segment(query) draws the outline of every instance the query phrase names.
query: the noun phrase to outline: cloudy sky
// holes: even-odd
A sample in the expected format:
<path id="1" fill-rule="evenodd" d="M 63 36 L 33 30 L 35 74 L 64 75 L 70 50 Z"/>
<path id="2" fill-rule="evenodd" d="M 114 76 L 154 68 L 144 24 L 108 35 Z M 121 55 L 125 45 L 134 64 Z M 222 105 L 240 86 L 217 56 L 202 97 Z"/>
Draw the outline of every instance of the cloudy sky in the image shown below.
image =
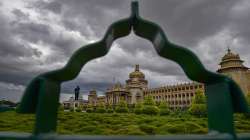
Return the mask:
<path id="1" fill-rule="evenodd" d="M 38 74 L 63 67 L 69 59 L 73 52 L 82 46 L 100 40 L 108 27 L 113 22 L 130 15 L 130 4 L 131 0 L 17 0 L 13 1 L 7 0 L 0 0 L 0 99 L 8 99 L 14 101 L 19 101 L 26 86 L 30 80 Z M 250 0 L 156 0 L 142 0 L 139 2 L 140 14 L 144 18 L 158 23 L 163 29 L 166 35 L 170 41 L 187 48 L 195 52 L 207 68 L 212 71 L 216 71 L 219 61 L 224 54 L 228 45 L 235 52 L 240 54 L 246 65 L 250 66 L 249 54 L 250 50 Z M 62 97 L 65 98 L 71 96 L 75 85 L 80 85 L 82 94 L 86 95 L 90 89 L 97 89 L 100 95 L 115 82 L 119 82 L 123 83 L 128 77 L 128 73 L 134 70 L 134 64 L 140 64 L 141 69 L 145 74 L 150 87 L 156 87 L 171 84 L 186 82 L 188 81 L 182 70 L 178 65 L 171 61 L 163 59 L 158 56 L 153 48 L 151 43 L 138 37 L 131 33 L 129 36 L 118 40 L 113 44 L 109 53 L 104 57 L 91 61 L 85 65 L 77 79 L 67 82 L 62 85 Z"/>

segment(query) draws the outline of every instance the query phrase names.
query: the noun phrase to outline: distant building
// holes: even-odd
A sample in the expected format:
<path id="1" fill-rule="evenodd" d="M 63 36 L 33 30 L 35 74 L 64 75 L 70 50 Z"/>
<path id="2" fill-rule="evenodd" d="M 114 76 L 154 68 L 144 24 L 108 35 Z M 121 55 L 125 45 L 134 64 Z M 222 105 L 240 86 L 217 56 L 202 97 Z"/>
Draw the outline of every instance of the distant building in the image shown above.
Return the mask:
<path id="1" fill-rule="evenodd" d="M 144 96 L 143 92 L 147 89 L 148 85 L 148 81 L 146 79 L 145 81 L 145 76 L 139 69 L 139 65 L 136 65 L 135 67 L 135 71 L 129 74 L 129 78 L 130 79 L 126 80 L 126 85 L 124 86 L 119 83 L 115 84 L 113 87 L 109 88 L 106 92 L 106 103 L 114 105 L 118 104 L 121 101 L 119 100 L 124 100 L 129 104 L 135 104 L 138 102 L 143 100 Z"/>
<path id="2" fill-rule="evenodd" d="M 125 86 L 118 82 L 106 90 L 105 96 L 98 96 L 95 90 L 90 90 L 88 97 L 88 101 L 74 101 L 73 97 L 68 101 L 64 102 L 66 107 L 72 107 L 72 106 L 76 107 L 80 104 L 86 105 L 89 104 L 95 107 L 96 106 L 101 103 L 107 104 L 115 106 L 122 100 L 126 101 L 129 106 L 131 106 L 139 102 L 143 101 L 144 97 L 151 95 L 156 102 L 164 101 L 168 103 L 169 107 L 172 109 L 185 109 L 190 107 L 193 98 L 198 90 L 204 92 L 205 90 L 204 84 L 195 82 L 164 86 L 155 88 L 148 88 L 148 82 L 145 78 L 144 73 L 140 71 L 139 65 L 136 65 L 134 71 L 129 74 L 129 79 L 125 81 Z M 227 52 L 223 57 L 220 63 L 220 67 L 217 72 L 229 76 L 236 81 L 245 94 L 250 93 L 250 75 L 249 68 L 243 65 L 243 61 L 240 58 L 238 54 L 233 54 L 229 48 Z"/>
<path id="3" fill-rule="evenodd" d="M 204 92 L 205 89 L 204 84 L 195 82 L 164 86 L 155 88 L 148 88 L 148 82 L 145 78 L 145 76 L 139 69 L 139 65 L 136 64 L 135 71 L 129 74 L 129 78 L 124 86 L 119 83 L 115 84 L 114 86 L 107 90 L 106 95 L 106 103 L 113 104 L 118 104 L 120 100 L 125 100 L 129 104 L 134 104 L 138 102 L 143 100 L 144 96 L 151 95 L 156 102 L 165 101 L 169 104 L 170 108 L 175 109 L 180 108 L 182 109 L 187 108 L 191 105 L 193 96 L 195 96 L 196 90 L 200 90 Z M 229 48 L 227 53 L 223 56 L 220 65 L 221 67 L 216 72 L 224 74 L 229 76 L 238 83 L 244 93 L 246 94 L 250 92 L 250 73 L 249 68 L 243 65 L 243 61 L 240 58 L 238 54 L 233 54 Z"/>
<path id="4" fill-rule="evenodd" d="M 99 105 L 101 103 L 105 105 L 106 101 L 106 97 L 104 96 L 97 96 L 96 90 L 92 90 L 89 92 L 88 99 L 88 104 L 93 105 L 91 106 L 96 106 L 98 102 Z"/>
<path id="5" fill-rule="evenodd" d="M 83 107 L 87 106 L 88 102 L 88 100 L 84 100 L 83 97 L 82 99 L 80 95 L 80 98 L 77 100 L 74 99 L 74 97 L 69 97 L 71 98 L 67 101 L 64 101 L 63 104 L 64 109 L 67 110 L 74 109 L 75 111 L 76 108 Z"/>
<path id="6" fill-rule="evenodd" d="M 168 103 L 169 107 L 173 109 L 185 109 L 189 107 L 191 105 L 193 97 L 194 97 L 198 89 L 199 90 L 203 92 L 204 92 L 204 84 L 199 83 L 195 82 L 191 82 L 193 83 L 188 83 L 173 85 L 165 86 L 156 88 L 148 89 L 144 91 L 144 96 L 151 95 L 156 102 L 164 101 Z"/>
<path id="7" fill-rule="evenodd" d="M 250 91 L 250 72 L 249 68 L 243 65 L 243 63 L 244 61 L 239 58 L 241 57 L 237 54 L 232 53 L 230 49 L 228 49 L 226 54 L 222 57 L 220 64 L 219 62 L 220 68 L 216 71 L 218 72 L 226 75 L 232 78 L 240 87 L 246 96 Z"/>
<path id="8" fill-rule="evenodd" d="M 197 83 L 195 82 L 191 83 L 187 83 L 178 85 L 166 86 L 155 88 L 148 88 L 148 82 L 149 81 L 145 80 L 145 76 L 139 69 L 139 65 L 135 65 L 135 71 L 129 74 L 129 78 L 124 86 L 119 83 L 116 84 L 112 87 L 106 91 L 106 103 L 114 105 L 116 105 L 121 101 L 119 100 L 124 100 L 128 103 L 126 104 L 132 105 L 137 103 L 143 101 L 144 97 L 149 95 L 153 97 L 153 99 L 157 102 L 164 101 L 168 103 L 170 107 L 170 108 L 174 109 L 181 108 L 181 109 L 188 108 L 191 104 L 192 98 L 195 94 L 196 90 L 200 89 L 198 90 L 204 91 L 204 87 L 203 84 Z"/>

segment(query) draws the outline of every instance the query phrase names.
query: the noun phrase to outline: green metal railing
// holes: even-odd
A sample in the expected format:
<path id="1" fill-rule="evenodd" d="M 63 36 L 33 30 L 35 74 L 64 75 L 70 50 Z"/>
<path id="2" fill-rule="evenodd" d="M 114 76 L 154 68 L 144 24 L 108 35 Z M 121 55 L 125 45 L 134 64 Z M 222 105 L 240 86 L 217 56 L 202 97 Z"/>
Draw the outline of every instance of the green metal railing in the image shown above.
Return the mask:
<path id="1" fill-rule="evenodd" d="M 139 17 L 138 4 L 137 0 L 131 3 L 131 15 L 127 18 L 114 22 L 108 29 L 102 40 L 82 47 L 74 53 L 64 68 L 42 74 L 34 78 L 27 87 L 24 93 L 18 112 L 23 113 L 36 113 L 36 119 L 34 131 L 34 134 L 20 133 L 12 133 L 0 132 L 0 139 L 96 139 L 120 139 L 118 140 L 128 139 L 132 140 L 149 139 L 161 140 L 165 139 L 185 139 L 189 140 L 202 139 L 250 139 L 250 134 L 244 134 L 236 135 L 234 130 L 233 115 L 234 112 L 248 112 L 248 106 L 241 90 L 233 80 L 223 75 L 211 72 L 206 69 L 196 55 L 187 49 L 172 43 L 167 39 L 162 29 L 156 24 Z M 117 39 L 129 35 L 132 29 L 135 34 L 150 41 L 153 45 L 159 55 L 164 58 L 169 59 L 179 64 L 189 79 L 205 84 L 205 91 L 207 96 L 208 120 L 209 133 L 206 135 L 187 135 L 165 136 L 76 136 L 56 135 L 57 115 L 59 96 L 61 83 L 67 81 L 74 79 L 79 73 L 84 65 L 89 61 L 107 54 L 112 44 Z"/>

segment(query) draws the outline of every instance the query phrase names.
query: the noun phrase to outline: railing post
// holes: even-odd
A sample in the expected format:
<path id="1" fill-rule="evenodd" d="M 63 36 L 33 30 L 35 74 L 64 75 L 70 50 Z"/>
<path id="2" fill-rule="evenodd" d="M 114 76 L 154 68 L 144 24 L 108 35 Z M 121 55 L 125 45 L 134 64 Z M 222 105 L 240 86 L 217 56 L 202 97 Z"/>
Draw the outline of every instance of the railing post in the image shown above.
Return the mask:
<path id="1" fill-rule="evenodd" d="M 225 82 L 221 83 L 211 84 L 205 86 L 205 90 L 207 97 L 208 118 L 208 124 L 209 130 L 210 132 L 215 131 L 219 132 L 220 133 L 228 133 L 234 136 L 235 136 L 234 126 L 233 121 L 233 111 L 232 100 L 229 88 L 229 84 Z"/>
<path id="2" fill-rule="evenodd" d="M 50 80 L 51 79 L 43 79 L 42 83 L 41 81 L 41 86 L 39 90 L 39 94 L 37 110 L 36 115 L 35 129 L 34 132 L 37 136 L 37 134 L 46 133 L 52 133 L 56 132 L 57 120 L 57 113 L 59 102 L 60 85 L 58 82 Z"/>

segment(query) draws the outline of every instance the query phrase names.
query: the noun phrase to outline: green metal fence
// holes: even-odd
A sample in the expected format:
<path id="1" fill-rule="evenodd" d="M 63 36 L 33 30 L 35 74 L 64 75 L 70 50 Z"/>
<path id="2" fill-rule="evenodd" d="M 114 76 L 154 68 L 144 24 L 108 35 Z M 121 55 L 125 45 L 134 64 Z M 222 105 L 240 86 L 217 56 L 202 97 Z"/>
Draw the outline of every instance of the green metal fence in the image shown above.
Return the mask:
<path id="1" fill-rule="evenodd" d="M 131 15 L 127 18 L 118 21 L 111 24 L 103 38 L 99 41 L 82 47 L 74 53 L 68 62 L 63 68 L 42 74 L 36 77 L 30 82 L 25 91 L 18 111 L 20 113 L 36 113 L 36 120 L 33 134 L 22 133 L 0 132 L 0 139 L 39 139 L 43 140 L 48 139 L 66 139 L 64 140 L 71 139 L 95 139 L 93 140 L 102 139 L 115 139 L 119 140 L 128 139 L 132 140 L 149 139 L 161 140 L 174 139 L 185 139 L 189 140 L 204 139 L 206 140 L 211 139 L 238 139 L 245 140 L 250 139 L 250 134 L 244 134 L 236 135 L 234 130 L 233 115 L 234 112 L 248 112 L 248 107 L 242 91 L 233 80 L 226 76 L 208 71 L 202 64 L 196 55 L 187 49 L 172 43 L 168 40 L 160 26 L 150 21 L 144 19 L 139 16 L 138 3 L 136 0 L 131 3 Z M 77 76 L 84 65 L 89 61 L 96 58 L 101 57 L 107 54 L 112 44 L 117 39 L 129 35 L 132 29 L 136 35 L 148 40 L 153 44 L 159 56 L 173 61 L 179 64 L 189 79 L 205 84 L 205 91 L 207 96 L 208 120 L 209 133 L 206 135 L 187 135 L 165 136 L 78 136 L 56 135 L 57 115 L 58 105 L 61 83 L 73 79 Z"/>

